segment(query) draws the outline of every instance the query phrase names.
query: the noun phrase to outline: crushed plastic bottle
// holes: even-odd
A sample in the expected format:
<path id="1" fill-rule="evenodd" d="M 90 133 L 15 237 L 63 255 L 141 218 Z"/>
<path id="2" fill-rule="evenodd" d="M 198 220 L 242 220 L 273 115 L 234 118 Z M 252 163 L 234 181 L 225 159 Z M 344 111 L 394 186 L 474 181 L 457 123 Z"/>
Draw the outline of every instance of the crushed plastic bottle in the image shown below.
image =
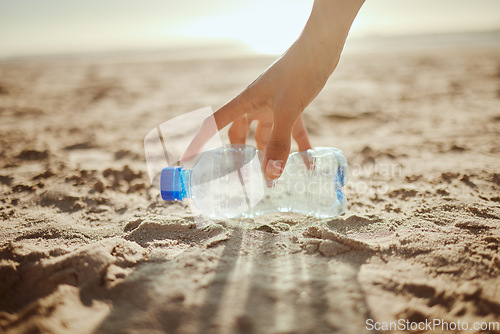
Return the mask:
<path id="1" fill-rule="evenodd" d="M 263 153 L 251 146 L 243 145 L 231 145 L 214 149 L 200 153 L 191 170 L 180 167 L 166 167 L 161 171 L 160 188 L 162 198 L 167 201 L 181 201 L 190 197 L 204 216 L 217 219 L 234 218 L 248 218 L 274 212 L 294 212 L 321 218 L 337 216 L 346 210 L 346 200 L 341 189 L 347 182 L 347 162 L 341 150 L 329 147 L 319 147 L 302 152 L 291 153 L 280 178 L 273 181 L 267 181 L 262 170 Z"/>

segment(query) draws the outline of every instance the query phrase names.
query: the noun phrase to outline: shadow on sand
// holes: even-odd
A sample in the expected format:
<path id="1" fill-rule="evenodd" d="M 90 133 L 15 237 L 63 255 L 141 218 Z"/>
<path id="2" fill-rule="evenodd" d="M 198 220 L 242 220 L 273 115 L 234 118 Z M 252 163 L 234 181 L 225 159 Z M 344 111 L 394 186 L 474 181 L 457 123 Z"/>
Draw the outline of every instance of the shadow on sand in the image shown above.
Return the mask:
<path id="1" fill-rule="evenodd" d="M 370 316 L 363 292 L 357 279 L 359 269 L 373 253 L 352 250 L 338 256 L 328 258 L 317 253 L 309 255 L 294 247 L 289 234 L 258 231 L 234 227 L 230 232 L 229 239 L 217 247 L 206 249 L 207 257 L 200 257 L 199 253 L 187 251 L 174 260 L 142 263 L 120 284 L 110 290 L 107 297 L 113 305 L 110 313 L 101 324 L 97 332 L 118 333 L 124 328 L 131 330 L 149 330 L 167 333 L 323 333 L 363 331 L 366 319 Z M 213 262 L 213 268 L 206 265 Z M 204 273 L 202 266 L 207 266 Z"/>

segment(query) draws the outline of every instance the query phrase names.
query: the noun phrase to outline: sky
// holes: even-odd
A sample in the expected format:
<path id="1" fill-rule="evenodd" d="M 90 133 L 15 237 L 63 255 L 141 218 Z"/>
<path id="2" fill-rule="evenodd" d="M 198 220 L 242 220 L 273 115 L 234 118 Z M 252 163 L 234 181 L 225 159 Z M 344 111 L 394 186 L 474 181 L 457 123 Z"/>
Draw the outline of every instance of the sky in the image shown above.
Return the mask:
<path id="1" fill-rule="evenodd" d="M 309 15 L 313 0 L 90 0 L 83 1 L 69 0 L 0 0 L 0 57 L 7 57 L 89 52 L 101 52 L 127 50 L 176 48 L 188 46 L 218 45 L 231 42 L 239 43 L 259 53 L 278 54 L 284 51 L 299 35 Z M 500 0 L 366 0 L 351 29 L 350 38 L 378 36 L 479 31 L 500 29 Z"/>

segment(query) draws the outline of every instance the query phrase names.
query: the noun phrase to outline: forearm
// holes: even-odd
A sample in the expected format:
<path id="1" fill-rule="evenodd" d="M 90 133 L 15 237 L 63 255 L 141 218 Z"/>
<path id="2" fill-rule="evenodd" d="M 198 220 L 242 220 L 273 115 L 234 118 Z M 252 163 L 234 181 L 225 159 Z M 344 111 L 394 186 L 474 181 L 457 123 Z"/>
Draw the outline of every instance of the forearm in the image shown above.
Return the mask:
<path id="1" fill-rule="evenodd" d="M 241 109 L 250 110 L 254 109 L 271 110 L 288 115 L 280 120 L 280 127 L 291 129 L 298 117 L 320 92 L 337 65 L 339 58 L 352 23 L 362 5 L 365 0 L 315 0 L 314 6 L 308 21 L 302 33 L 291 47 L 259 77 L 230 103 L 239 105 Z M 228 123 L 217 122 L 223 126 Z M 229 109 L 224 107 L 222 111 Z"/>
<path id="2" fill-rule="evenodd" d="M 347 36 L 353 21 L 365 0 L 315 0 L 311 14 L 307 23 L 302 33 L 299 38 L 292 47 L 300 48 L 305 53 L 307 58 L 322 68 L 322 75 L 328 78 L 334 70 L 337 64 L 344 46 Z"/>

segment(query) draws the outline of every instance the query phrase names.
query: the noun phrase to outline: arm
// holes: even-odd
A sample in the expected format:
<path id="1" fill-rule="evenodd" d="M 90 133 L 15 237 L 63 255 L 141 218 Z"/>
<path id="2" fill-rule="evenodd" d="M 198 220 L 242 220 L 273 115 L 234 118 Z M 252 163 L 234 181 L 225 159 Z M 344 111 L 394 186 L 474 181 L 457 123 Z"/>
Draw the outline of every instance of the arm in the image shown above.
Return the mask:
<path id="1" fill-rule="evenodd" d="M 320 92 L 337 65 L 347 36 L 352 23 L 365 0 L 315 0 L 310 17 L 300 36 L 288 50 L 251 84 L 236 97 L 213 114 L 219 130 L 233 122 L 228 133 L 232 144 L 244 144 L 249 131 L 250 122 L 256 120 L 258 123 L 255 134 L 258 149 L 266 152 L 263 166 L 267 179 L 277 179 L 281 174 L 290 151 L 291 135 L 297 141 L 300 152 L 311 147 L 301 114 Z M 200 137 L 194 139 L 184 156 L 194 155 L 200 150 L 205 139 Z"/>

